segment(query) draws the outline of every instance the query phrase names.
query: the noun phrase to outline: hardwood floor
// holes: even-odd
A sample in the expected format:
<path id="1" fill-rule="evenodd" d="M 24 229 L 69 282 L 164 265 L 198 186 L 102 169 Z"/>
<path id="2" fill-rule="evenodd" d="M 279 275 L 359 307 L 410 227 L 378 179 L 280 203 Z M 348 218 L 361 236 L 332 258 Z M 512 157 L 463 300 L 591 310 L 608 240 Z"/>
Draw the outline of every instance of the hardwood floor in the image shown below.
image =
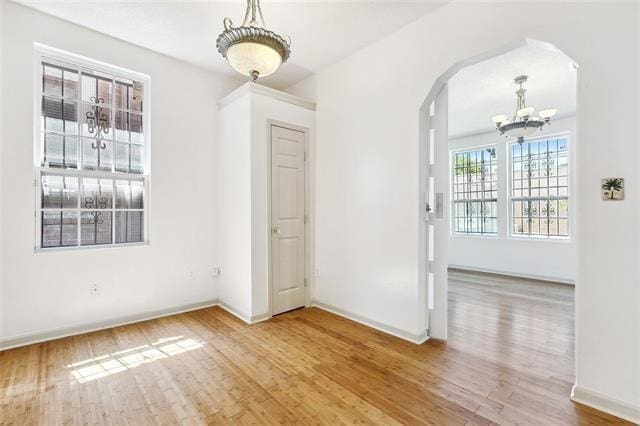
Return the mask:
<path id="1" fill-rule="evenodd" d="M 35 424 L 278 424 L 283 423 L 334 424 L 369 423 L 373 424 L 424 423 L 443 425 L 470 424 L 609 424 L 623 421 L 568 401 L 573 378 L 573 289 L 455 272 L 450 276 L 450 340 L 446 343 L 433 341 L 417 346 L 315 308 L 294 311 L 250 327 L 217 307 L 0 352 L 0 424 Z"/>

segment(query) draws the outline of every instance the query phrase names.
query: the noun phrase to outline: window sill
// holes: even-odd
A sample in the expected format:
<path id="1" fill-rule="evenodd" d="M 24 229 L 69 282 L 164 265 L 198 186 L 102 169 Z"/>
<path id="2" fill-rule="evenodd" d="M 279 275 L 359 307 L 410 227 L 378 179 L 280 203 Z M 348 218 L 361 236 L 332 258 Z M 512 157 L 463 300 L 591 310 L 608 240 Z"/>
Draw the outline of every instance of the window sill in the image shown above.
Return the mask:
<path id="1" fill-rule="evenodd" d="M 48 253 L 65 252 L 69 252 L 91 250 L 106 250 L 113 249 L 151 246 L 150 240 L 145 242 L 130 243 L 112 244 L 107 244 L 87 246 L 76 246 L 62 247 L 40 248 L 34 248 L 34 254 Z"/>
<path id="2" fill-rule="evenodd" d="M 517 241 L 537 243 L 565 244 L 571 244 L 572 242 L 570 237 L 565 238 L 559 237 L 554 238 L 544 237 L 531 237 L 523 236 L 509 235 L 506 239 L 513 241 Z"/>
<path id="3" fill-rule="evenodd" d="M 496 240 L 500 239 L 498 235 L 496 234 L 466 234 L 452 233 L 450 238 L 457 239 L 481 239 Z"/>

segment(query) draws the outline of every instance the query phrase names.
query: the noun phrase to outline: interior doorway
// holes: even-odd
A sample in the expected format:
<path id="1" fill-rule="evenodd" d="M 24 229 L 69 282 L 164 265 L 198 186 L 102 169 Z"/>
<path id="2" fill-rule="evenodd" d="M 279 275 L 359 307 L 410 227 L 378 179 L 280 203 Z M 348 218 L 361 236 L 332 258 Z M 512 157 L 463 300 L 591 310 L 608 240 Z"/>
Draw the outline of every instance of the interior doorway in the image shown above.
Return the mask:
<path id="1" fill-rule="evenodd" d="M 526 39 L 456 64 L 438 79 L 420 110 L 421 159 L 421 193 L 426 209 L 422 223 L 423 268 L 421 274 L 426 302 L 425 319 L 431 338 L 448 339 L 449 265 L 470 272 L 501 274 L 527 279 L 559 281 L 569 283 L 577 282 L 577 197 L 571 197 L 575 173 L 574 161 L 578 147 L 575 126 L 577 65 L 551 44 Z M 560 112 L 543 131 L 535 132 L 520 142 L 500 136 L 491 122 L 491 116 L 498 114 L 512 114 L 516 101 L 513 77 L 530 74 L 528 102 L 539 108 L 556 107 Z M 528 192 L 533 183 L 528 169 L 516 170 L 536 165 L 538 172 L 549 171 L 546 163 L 551 155 L 557 175 L 559 163 L 565 175 L 560 185 L 558 176 L 535 176 L 538 194 Z M 560 64 L 565 75 L 555 87 L 548 87 L 550 80 L 556 82 Z M 470 175 L 481 182 L 459 182 L 457 178 L 469 179 Z M 479 187 L 488 182 L 489 191 Z M 540 186 L 545 186 L 545 195 L 540 192 Z M 480 169 L 488 169 L 485 177 Z M 456 177 L 455 161 L 459 164 Z M 478 200 L 472 197 L 482 192 Z"/>
<path id="2" fill-rule="evenodd" d="M 425 296 L 425 319 L 430 337 L 447 341 L 447 347 L 481 358 L 513 381 L 505 398 L 528 393 L 533 387 L 540 391 L 552 388 L 560 395 L 568 397 L 575 379 L 575 286 L 579 286 L 577 261 L 578 211 L 576 160 L 579 147 L 576 130 L 577 80 L 578 66 L 562 52 L 547 43 L 523 40 L 454 65 L 438 79 L 420 110 L 420 188 L 424 209 L 421 213 L 421 278 Z M 506 118 L 516 121 L 526 112 L 534 121 L 540 116 L 524 107 L 556 108 L 559 112 L 547 123 L 524 134 L 503 135 L 500 128 Z M 526 93 L 527 106 L 519 97 Z M 521 91 L 524 79 L 528 92 Z M 544 111 L 541 121 L 549 115 Z"/>
<path id="3" fill-rule="evenodd" d="M 306 233 L 307 216 L 306 211 L 307 199 L 306 158 L 307 130 L 296 126 L 270 123 L 270 210 L 271 232 L 270 257 L 271 304 L 272 316 L 305 306 L 307 302 L 307 240 Z"/>

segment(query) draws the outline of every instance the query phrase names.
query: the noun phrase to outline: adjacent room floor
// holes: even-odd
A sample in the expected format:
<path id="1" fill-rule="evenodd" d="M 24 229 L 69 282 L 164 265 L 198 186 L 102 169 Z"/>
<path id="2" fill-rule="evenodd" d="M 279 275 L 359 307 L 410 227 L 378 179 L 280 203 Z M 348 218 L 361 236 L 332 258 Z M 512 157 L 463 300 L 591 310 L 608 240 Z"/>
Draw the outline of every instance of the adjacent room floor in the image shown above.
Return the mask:
<path id="1" fill-rule="evenodd" d="M 249 327 L 222 309 L 217 307 L 0 352 L 0 424 L 64 423 L 108 424 L 243 423 L 266 424 L 289 423 L 362 423 L 501 424 L 614 424 L 617 419 L 568 401 L 573 378 L 573 288 L 452 271 L 450 279 L 450 340 L 446 343 L 433 341 L 417 346 L 315 308 L 294 311 Z"/>

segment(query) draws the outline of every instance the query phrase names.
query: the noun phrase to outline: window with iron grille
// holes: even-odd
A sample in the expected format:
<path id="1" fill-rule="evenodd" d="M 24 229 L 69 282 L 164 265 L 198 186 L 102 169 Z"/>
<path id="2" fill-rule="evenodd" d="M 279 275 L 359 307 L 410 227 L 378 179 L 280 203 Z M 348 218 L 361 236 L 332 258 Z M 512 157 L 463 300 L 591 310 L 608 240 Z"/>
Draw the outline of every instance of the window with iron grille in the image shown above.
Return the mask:
<path id="1" fill-rule="evenodd" d="M 552 138 L 527 141 L 521 144 L 513 143 L 510 148 L 511 156 L 511 216 L 512 234 L 516 236 L 551 238 L 569 238 L 569 185 L 568 140 L 566 136 Z"/>
<path id="2" fill-rule="evenodd" d="M 146 242 L 148 167 L 148 103 L 144 100 L 149 78 L 83 58 L 43 48 L 36 48 L 39 64 L 37 75 L 37 108 L 39 116 L 38 128 L 36 132 L 37 248 L 74 247 Z"/>
<path id="3" fill-rule="evenodd" d="M 453 229 L 456 234 L 497 234 L 497 164 L 495 146 L 471 151 L 457 152 L 453 154 L 452 180 L 453 186 Z"/>

